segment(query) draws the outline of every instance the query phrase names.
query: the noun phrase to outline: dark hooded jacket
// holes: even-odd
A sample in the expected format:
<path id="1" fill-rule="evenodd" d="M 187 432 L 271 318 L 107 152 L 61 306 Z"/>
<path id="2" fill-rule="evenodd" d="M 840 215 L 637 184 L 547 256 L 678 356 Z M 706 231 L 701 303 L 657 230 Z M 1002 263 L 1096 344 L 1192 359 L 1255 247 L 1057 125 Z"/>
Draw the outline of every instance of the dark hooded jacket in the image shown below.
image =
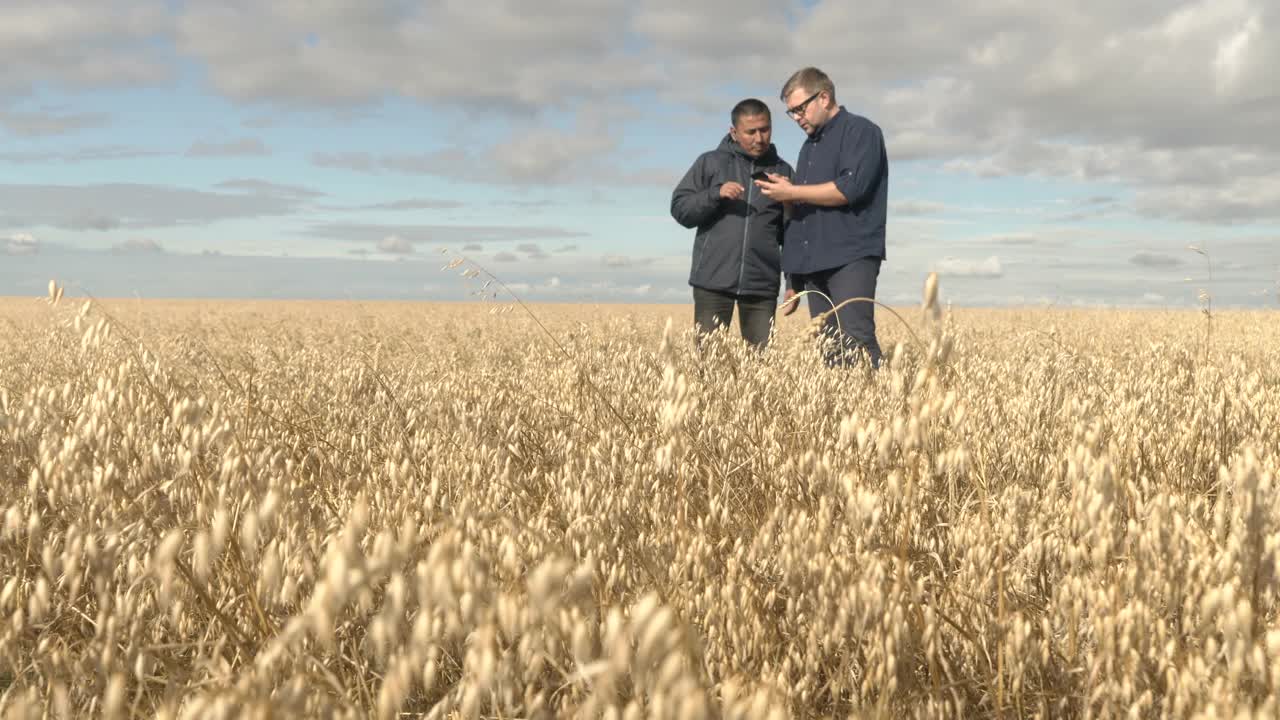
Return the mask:
<path id="1" fill-rule="evenodd" d="M 673 192 L 670 213 L 684 227 L 696 230 L 689 284 L 704 289 L 753 296 L 778 296 L 783 234 L 783 205 L 763 195 L 750 178 L 752 173 L 760 170 L 793 178 L 792 167 L 779 158 L 772 143 L 760 158 L 751 158 L 727 133 L 716 150 L 700 155 Z M 737 181 L 745 190 L 742 199 L 730 200 L 719 197 L 721 186 L 728 181 Z"/>

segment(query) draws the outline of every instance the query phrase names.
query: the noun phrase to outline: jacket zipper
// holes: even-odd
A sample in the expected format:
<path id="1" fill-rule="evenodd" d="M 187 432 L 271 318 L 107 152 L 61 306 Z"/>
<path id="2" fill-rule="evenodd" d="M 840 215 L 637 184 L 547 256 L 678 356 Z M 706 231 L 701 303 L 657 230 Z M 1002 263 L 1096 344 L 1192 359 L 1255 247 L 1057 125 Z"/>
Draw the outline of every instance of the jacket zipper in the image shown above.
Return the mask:
<path id="1" fill-rule="evenodd" d="M 740 270 L 737 285 L 737 293 L 741 296 L 743 289 L 743 283 L 745 271 L 745 260 L 748 242 L 748 235 L 751 212 L 751 194 L 754 184 L 750 177 L 755 171 L 755 164 L 753 159 L 750 164 L 750 168 L 746 180 L 746 191 L 747 189 L 746 202 L 747 206 L 744 221 L 744 225 L 740 263 Z"/>

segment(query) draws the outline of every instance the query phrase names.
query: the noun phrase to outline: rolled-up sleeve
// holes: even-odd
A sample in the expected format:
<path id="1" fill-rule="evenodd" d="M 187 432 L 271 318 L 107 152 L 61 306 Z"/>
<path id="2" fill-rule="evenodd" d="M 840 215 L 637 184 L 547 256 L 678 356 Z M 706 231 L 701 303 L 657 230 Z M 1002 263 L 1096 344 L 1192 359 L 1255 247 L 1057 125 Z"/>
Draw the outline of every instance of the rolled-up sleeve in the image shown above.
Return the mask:
<path id="1" fill-rule="evenodd" d="M 837 188 L 848 201 L 850 205 L 857 205 L 875 191 L 882 177 L 882 169 L 887 160 L 882 132 L 878 127 L 869 124 L 861 127 L 852 128 L 843 139 L 837 166 L 837 175 L 834 181 Z"/>

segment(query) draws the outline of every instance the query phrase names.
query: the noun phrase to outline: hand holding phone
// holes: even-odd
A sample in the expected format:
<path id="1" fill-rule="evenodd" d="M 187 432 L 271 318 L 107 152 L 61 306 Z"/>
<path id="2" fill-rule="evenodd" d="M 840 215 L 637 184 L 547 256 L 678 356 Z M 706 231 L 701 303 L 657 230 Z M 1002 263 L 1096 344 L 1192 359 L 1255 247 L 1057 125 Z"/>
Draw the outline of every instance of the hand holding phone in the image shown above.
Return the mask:
<path id="1" fill-rule="evenodd" d="M 767 173 L 762 170 L 758 170 L 750 175 L 752 180 L 764 181 L 768 182 L 770 180 Z"/>

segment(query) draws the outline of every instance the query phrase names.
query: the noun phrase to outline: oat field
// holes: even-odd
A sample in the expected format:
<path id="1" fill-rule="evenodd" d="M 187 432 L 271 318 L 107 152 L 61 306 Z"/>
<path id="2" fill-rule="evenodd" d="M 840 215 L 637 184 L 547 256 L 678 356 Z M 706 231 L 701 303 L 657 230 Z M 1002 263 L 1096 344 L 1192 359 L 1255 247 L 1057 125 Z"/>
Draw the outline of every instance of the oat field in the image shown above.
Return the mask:
<path id="1" fill-rule="evenodd" d="M 977 310 L 907 307 L 877 313 L 887 361 L 879 373 L 823 367 L 801 312 L 781 323 L 773 347 L 757 357 L 726 336 L 695 352 L 688 306 L 533 306 L 482 304 L 93 301 L 0 300 L 0 713 L 6 717 L 355 718 L 1275 717 L 1280 714 L 1280 313 L 1264 311 Z"/>

